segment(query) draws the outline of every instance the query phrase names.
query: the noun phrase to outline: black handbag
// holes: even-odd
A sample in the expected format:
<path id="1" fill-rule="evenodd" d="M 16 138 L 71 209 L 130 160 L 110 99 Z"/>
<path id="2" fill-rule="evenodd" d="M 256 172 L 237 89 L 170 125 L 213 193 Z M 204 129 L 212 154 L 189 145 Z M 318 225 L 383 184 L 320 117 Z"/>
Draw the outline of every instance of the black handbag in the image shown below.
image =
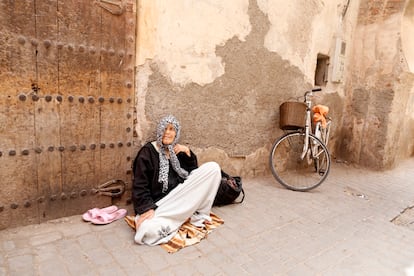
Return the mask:
<path id="1" fill-rule="evenodd" d="M 222 179 L 219 187 L 214 201 L 212 206 L 221 206 L 230 204 L 235 203 L 242 203 L 244 199 L 245 195 L 244 191 L 242 187 L 242 181 L 241 177 L 237 176 L 231 176 L 221 170 Z M 239 194 L 243 194 L 241 200 L 237 201 L 235 200 L 241 195 Z"/>

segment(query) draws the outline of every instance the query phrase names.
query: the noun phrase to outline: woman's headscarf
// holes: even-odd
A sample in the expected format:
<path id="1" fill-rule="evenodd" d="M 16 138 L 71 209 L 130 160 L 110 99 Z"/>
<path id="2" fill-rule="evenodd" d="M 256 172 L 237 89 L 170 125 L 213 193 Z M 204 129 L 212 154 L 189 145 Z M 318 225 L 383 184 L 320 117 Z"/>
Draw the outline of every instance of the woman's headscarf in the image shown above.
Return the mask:
<path id="1" fill-rule="evenodd" d="M 166 151 L 168 151 L 171 163 L 173 168 L 177 173 L 182 178 L 186 179 L 188 175 L 187 171 L 181 168 L 179 161 L 175 153 L 173 147 L 177 144 L 180 137 L 180 131 L 181 127 L 177 119 L 173 115 L 169 115 L 161 119 L 157 127 L 157 142 L 160 147 L 159 157 L 160 161 L 159 165 L 160 169 L 158 181 L 162 183 L 163 187 L 162 191 L 165 192 L 168 190 L 168 182 L 169 166 L 169 162 L 167 158 Z M 176 132 L 175 140 L 169 145 L 164 145 L 162 141 L 163 136 L 166 128 L 170 124 L 173 126 Z"/>

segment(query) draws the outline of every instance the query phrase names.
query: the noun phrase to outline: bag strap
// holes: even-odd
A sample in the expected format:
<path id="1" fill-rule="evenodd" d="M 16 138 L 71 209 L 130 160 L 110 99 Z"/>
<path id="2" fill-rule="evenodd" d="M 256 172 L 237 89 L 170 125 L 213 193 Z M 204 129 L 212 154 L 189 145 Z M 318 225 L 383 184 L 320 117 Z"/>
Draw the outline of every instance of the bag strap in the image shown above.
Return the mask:
<path id="1" fill-rule="evenodd" d="M 232 203 L 236 204 L 239 204 L 243 202 L 245 197 L 245 193 L 243 188 L 242 187 L 241 192 L 243 195 L 240 201 L 235 201 Z"/>
<path id="2" fill-rule="evenodd" d="M 243 188 L 242 187 L 241 192 L 243 195 L 240 201 L 234 201 L 233 204 L 239 204 L 243 202 L 245 197 L 245 193 Z M 226 173 L 222 170 L 221 169 L 221 173 L 222 177 L 228 178 L 231 177 L 230 175 Z"/>

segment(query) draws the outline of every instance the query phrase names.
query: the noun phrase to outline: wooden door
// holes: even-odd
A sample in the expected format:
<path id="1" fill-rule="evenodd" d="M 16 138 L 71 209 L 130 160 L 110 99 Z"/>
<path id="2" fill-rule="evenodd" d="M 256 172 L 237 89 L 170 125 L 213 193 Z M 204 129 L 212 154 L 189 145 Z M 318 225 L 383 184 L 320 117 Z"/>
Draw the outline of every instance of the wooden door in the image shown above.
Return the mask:
<path id="1" fill-rule="evenodd" d="M 93 1 L 71 0 L 1 0 L 0 6 L 0 92 L 0 229 L 39 222 L 65 216 L 79 214 L 92 207 L 100 207 L 112 204 L 111 197 L 98 195 L 95 189 L 101 184 L 116 178 L 130 184 L 131 155 L 133 136 L 135 39 L 136 9 L 135 2 L 130 0 L 107 0 Z"/>

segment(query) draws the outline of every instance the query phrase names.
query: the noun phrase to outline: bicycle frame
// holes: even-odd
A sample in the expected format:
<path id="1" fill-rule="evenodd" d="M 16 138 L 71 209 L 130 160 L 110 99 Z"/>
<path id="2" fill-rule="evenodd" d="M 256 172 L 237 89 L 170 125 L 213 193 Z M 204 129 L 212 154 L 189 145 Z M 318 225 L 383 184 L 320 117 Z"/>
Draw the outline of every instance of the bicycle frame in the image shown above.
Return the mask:
<path id="1" fill-rule="evenodd" d="M 320 91 L 320 87 L 305 92 L 304 96 L 305 108 L 305 112 L 304 116 L 305 124 L 292 131 L 288 129 L 284 129 L 286 133 L 277 139 L 272 146 L 269 158 L 269 162 L 272 173 L 276 180 L 283 186 L 291 190 L 298 191 L 308 191 L 317 187 L 324 181 L 329 173 L 331 162 L 331 158 L 326 145 L 328 141 L 331 123 L 331 119 L 326 117 L 327 126 L 324 122 L 319 121 L 314 123 L 312 111 L 312 100 L 313 92 Z M 325 111 L 319 114 L 327 115 Z"/>
<path id="2" fill-rule="evenodd" d="M 319 122 L 317 122 L 315 129 L 315 136 L 321 140 L 326 146 L 328 145 L 330 132 L 331 119 L 328 116 L 327 118 L 326 127 L 324 128 L 321 127 L 321 123 Z"/>
<path id="3" fill-rule="evenodd" d="M 306 92 L 305 91 L 304 100 L 307 107 L 306 110 L 305 132 L 305 139 L 303 149 L 301 156 L 302 161 L 304 159 L 308 151 L 309 147 L 309 136 L 311 129 L 312 122 L 311 121 L 311 106 L 312 102 L 310 98 L 311 97 L 313 96 L 313 92 L 320 91 L 321 91 L 321 88 L 317 88 Z"/>

